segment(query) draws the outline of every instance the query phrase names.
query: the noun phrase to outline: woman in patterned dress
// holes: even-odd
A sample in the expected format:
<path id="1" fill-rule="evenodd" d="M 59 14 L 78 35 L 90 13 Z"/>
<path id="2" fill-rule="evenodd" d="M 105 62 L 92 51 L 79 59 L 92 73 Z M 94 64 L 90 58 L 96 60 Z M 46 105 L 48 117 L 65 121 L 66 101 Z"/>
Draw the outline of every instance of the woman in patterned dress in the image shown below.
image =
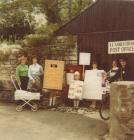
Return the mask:
<path id="1" fill-rule="evenodd" d="M 32 58 L 32 62 L 33 64 L 29 66 L 28 74 L 29 80 L 28 86 L 28 90 L 33 91 L 37 91 L 41 90 L 41 77 L 43 74 L 43 70 L 42 66 L 38 64 L 38 60 L 36 56 L 33 56 Z"/>

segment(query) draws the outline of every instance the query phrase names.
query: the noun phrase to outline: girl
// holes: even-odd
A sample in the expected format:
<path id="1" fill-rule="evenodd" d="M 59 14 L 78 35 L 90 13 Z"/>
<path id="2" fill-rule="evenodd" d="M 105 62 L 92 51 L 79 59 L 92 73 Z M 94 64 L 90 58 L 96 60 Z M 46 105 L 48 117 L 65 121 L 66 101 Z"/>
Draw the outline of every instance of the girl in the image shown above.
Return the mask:
<path id="1" fill-rule="evenodd" d="M 68 98 L 71 99 L 73 99 L 74 108 L 78 109 L 77 108 L 79 107 L 79 103 L 81 99 L 82 100 L 83 86 L 83 81 L 80 81 L 80 73 L 76 71 L 74 74 L 74 80 L 70 85 Z"/>

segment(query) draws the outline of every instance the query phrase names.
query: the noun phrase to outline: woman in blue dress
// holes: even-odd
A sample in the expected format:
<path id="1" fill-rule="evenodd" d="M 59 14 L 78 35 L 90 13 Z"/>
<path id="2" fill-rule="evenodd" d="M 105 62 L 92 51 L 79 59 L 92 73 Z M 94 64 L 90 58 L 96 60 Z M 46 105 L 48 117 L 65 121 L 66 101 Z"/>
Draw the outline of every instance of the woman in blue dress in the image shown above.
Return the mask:
<path id="1" fill-rule="evenodd" d="M 42 66 L 38 64 L 38 60 L 36 56 L 33 56 L 32 59 L 32 65 L 29 66 L 28 74 L 29 80 L 28 86 L 28 90 L 37 91 L 41 90 L 41 77 L 43 74 L 43 70 Z"/>

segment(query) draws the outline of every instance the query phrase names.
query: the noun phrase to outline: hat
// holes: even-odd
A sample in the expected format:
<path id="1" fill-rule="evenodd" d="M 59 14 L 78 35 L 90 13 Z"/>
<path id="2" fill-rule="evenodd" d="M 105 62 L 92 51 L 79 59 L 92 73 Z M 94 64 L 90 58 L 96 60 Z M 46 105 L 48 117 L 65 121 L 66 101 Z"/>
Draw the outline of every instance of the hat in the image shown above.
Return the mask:
<path id="1" fill-rule="evenodd" d="M 81 74 L 77 71 L 73 74 L 75 75 L 79 75 Z"/>

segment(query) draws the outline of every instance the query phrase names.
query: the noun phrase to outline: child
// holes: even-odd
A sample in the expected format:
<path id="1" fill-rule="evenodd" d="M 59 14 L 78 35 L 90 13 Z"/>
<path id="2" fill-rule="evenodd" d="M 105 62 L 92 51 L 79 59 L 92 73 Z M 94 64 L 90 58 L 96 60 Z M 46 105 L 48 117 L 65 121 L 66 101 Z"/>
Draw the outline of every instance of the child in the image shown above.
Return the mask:
<path id="1" fill-rule="evenodd" d="M 58 95 L 58 92 L 54 91 L 53 90 L 50 94 L 49 101 L 49 106 L 51 107 L 55 107 L 56 105 L 56 92 Z"/>
<path id="2" fill-rule="evenodd" d="M 73 100 L 74 108 L 78 109 L 77 108 L 79 107 L 79 103 L 81 99 L 82 100 L 83 86 L 83 81 L 80 81 L 80 73 L 76 71 L 74 74 L 74 81 L 70 84 L 68 98 Z"/>

